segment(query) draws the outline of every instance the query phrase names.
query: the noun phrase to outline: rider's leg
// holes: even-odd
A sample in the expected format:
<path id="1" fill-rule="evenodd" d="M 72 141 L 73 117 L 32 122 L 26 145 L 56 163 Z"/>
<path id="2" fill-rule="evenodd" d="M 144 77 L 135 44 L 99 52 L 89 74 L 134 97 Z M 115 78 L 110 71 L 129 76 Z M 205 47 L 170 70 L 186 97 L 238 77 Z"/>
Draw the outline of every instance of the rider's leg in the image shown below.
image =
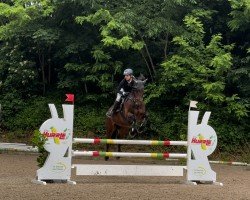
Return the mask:
<path id="1" fill-rule="evenodd" d="M 113 107 L 111 111 L 111 115 L 113 115 L 116 110 L 117 110 L 120 104 L 120 101 L 115 101 Z"/>
<path id="2" fill-rule="evenodd" d="M 122 95 L 119 93 L 117 93 L 117 96 L 115 101 L 113 105 L 113 107 L 108 114 L 108 116 L 112 116 L 114 113 L 118 108 L 120 103 L 121 97 Z"/>

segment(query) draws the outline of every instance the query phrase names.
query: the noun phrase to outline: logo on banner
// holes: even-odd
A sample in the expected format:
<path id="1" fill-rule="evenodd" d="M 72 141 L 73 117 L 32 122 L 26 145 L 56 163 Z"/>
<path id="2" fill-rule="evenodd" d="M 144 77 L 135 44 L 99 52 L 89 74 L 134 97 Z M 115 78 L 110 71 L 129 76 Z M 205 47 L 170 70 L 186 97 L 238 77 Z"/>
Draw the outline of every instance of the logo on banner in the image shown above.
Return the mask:
<path id="1" fill-rule="evenodd" d="M 214 136 L 209 137 L 209 139 L 205 139 L 205 138 L 202 134 L 198 134 L 198 136 L 197 137 L 193 137 L 191 143 L 194 144 L 199 144 L 201 145 L 201 149 L 203 150 L 207 150 L 208 148 L 209 147 L 214 145 L 215 141 L 215 140 Z"/>
<path id="2" fill-rule="evenodd" d="M 60 132 L 58 132 L 56 128 L 52 126 L 50 129 L 50 132 L 49 130 L 45 130 L 43 133 L 43 135 L 47 138 L 53 138 L 54 142 L 54 143 L 59 145 L 60 144 L 60 140 L 65 140 L 69 137 L 70 134 L 69 133 L 67 138 L 66 135 L 67 137 L 67 133 L 66 132 L 70 130 L 66 128 L 64 131 Z"/>

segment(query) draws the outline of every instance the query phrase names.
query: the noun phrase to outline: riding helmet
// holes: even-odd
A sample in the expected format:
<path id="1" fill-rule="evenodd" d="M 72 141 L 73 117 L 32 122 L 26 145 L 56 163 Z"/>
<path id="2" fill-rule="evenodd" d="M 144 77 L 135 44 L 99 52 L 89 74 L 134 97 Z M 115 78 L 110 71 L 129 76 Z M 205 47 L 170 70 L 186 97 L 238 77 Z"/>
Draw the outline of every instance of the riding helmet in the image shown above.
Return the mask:
<path id="1" fill-rule="evenodd" d="M 125 69 L 123 75 L 133 75 L 133 70 L 131 69 Z"/>

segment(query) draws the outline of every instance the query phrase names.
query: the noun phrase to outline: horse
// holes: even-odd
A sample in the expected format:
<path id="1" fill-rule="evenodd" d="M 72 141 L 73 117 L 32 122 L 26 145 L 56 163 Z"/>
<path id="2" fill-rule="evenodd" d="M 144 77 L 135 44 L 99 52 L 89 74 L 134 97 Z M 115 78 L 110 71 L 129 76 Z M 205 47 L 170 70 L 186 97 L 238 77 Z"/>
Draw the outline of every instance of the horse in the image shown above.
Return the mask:
<path id="1" fill-rule="evenodd" d="M 121 108 L 119 112 L 115 112 L 111 117 L 106 117 L 105 126 L 106 124 L 106 138 L 109 139 L 123 139 L 130 134 L 130 131 L 135 132 L 140 132 L 140 128 L 145 124 L 147 115 L 146 116 L 146 111 L 144 101 L 143 103 L 144 84 L 145 84 L 147 80 L 143 80 L 135 79 L 135 83 L 130 94 L 125 98 Z M 110 151 L 109 150 L 110 145 L 108 143 L 106 146 L 106 152 Z M 121 152 L 121 146 L 122 145 L 118 144 L 118 152 Z M 110 157 L 105 157 L 106 162 L 109 158 Z"/>

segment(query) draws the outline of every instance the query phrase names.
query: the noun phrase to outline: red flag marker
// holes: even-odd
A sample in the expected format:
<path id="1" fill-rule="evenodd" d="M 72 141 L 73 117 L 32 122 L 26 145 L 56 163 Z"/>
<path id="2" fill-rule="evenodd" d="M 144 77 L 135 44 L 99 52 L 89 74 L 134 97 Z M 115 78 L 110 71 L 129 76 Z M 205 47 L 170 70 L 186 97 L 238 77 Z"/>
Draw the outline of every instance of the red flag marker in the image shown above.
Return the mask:
<path id="1" fill-rule="evenodd" d="M 66 94 L 67 99 L 65 101 L 71 102 L 74 103 L 74 94 Z"/>

